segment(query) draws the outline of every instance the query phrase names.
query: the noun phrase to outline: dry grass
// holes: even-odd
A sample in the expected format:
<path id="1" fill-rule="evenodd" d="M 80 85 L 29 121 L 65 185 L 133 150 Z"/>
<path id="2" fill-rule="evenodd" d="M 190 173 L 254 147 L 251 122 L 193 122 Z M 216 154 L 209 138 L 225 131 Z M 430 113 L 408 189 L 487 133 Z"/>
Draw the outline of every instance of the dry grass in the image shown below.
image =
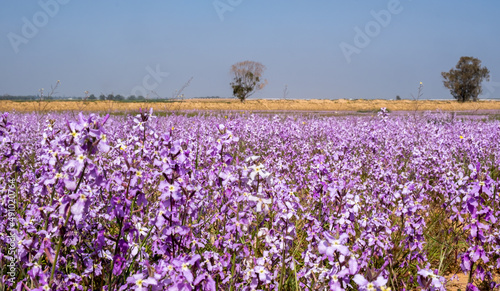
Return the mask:
<path id="1" fill-rule="evenodd" d="M 423 111 L 432 110 L 455 111 L 496 110 L 500 110 L 500 101 L 484 101 L 464 103 L 459 103 L 453 100 L 447 101 L 431 101 L 427 100 L 421 101 L 402 100 L 398 101 L 386 100 L 347 100 L 343 99 L 335 100 L 249 100 L 243 103 L 235 99 L 194 99 L 190 100 L 169 102 L 140 102 L 134 103 L 103 101 L 49 101 L 43 104 L 44 111 L 104 111 L 108 112 L 119 111 L 134 111 L 140 108 L 148 108 L 152 107 L 157 111 L 186 110 L 233 110 L 256 111 L 372 111 L 385 107 L 392 111 L 412 111 L 417 109 Z M 34 111 L 38 108 L 42 108 L 38 102 L 24 102 L 0 101 L 0 111 L 17 111 L 21 112 Z"/>

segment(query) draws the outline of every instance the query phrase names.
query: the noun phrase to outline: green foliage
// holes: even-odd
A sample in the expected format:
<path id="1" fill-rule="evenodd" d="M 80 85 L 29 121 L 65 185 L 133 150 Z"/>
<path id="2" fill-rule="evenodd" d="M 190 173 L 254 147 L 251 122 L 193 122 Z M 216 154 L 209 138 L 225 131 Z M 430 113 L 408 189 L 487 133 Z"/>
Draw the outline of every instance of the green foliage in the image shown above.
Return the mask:
<path id="1" fill-rule="evenodd" d="M 268 81 L 262 79 L 262 74 L 265 68 L 261 63 L 250 61 L 245 61 L 234 64 L 231 69 L 231 73 L 233 76 L 233 80 L 230 84 L 233 90 L 233 96 L 237 98 L 242 102 L 243 102 L 255 92 L 264 88 Z"/>
<path id="2" fill-rule="evenodd" d="M 231 86 L 233 89 L 233 95 L 243 102 L 251 92 L 255 89 L 256 85 L 260 80 L 259 77 L 255 77 L 252 72 L 247 72 L 245 76 L 247 80 L 245 83 L 244 78 L 235 78 L 233 82 L 232 81 Z M 249 80 L 250 82 L 247 81 Z"/>
<path id="3" fill-rule="evenodd" d="M 444 86 L 449 89 L 452 96 L 460 102 L 473 101 L 478 101 L 478 97 L 482 92 L 482 88 L 481 83 L 485 80 L 489 80 L 489 70 L 485 67 L 481 67 L 481 62 L 479 59 L 472 57 L 464 57 L 463 55 L 460 59 L 455 68 L 450 70 L 449 72 L 442 72 Z"/>

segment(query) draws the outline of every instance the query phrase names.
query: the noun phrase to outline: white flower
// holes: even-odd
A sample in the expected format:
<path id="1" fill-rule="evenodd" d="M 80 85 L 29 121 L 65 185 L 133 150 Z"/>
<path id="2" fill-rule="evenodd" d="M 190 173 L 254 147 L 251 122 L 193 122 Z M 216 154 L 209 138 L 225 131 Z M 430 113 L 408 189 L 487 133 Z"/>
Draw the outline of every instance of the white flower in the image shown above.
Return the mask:
<path id="1" fill-rule="evenodd" d="M 245 162 L 247 162 L 247 163 L 251 161 L 254 162 L 258 160 L 259 158 L 260 160 L 260 156 L 251 156 L 247 158 L 246 157 Z"/>
<path id="2" fill-rule="evenodd" d="M 79 134 L 78 132 L 77 132 L 73 129 L 71 133 L 69 134 L 75 138 L 78 138 Z"/>
<path id="3" fill-rule="evenodd" d="M 250 167 L 252 170 L 252 172 L 250 173 L 250 177 L 253 181 L 254 180 L 257 175 L 264 179 L 265 179 L 270 176 L 270 173 L 266 171 L 263 165 L 261 164 L 257 165 L 254 165 Z"/>
<path id="4" fill-rule="evenodd" d="M 428 277 L 432 279 L 432 286 L 438 288 L 442 287 L 441 281 L 440 280 L 441 276 L 435 275 L 434 273 L 427 270 L 421 269 L 423 270 L 418 271 L 418 274 L 423 276 L 427 278 Z"/>
<path id="5" fill-rule="evenodd" d="M 258 235 L 257 233 L 258 237 L 261 237 L 266 235 L 268 231 L 268 229 L 264 227 L 265 228 L 261 228 L 258 233 Z"/>
<path id="6" fill-rule="evenodd" d="M 81 154 L 79 156 L 78 154 L 77 160 L 78 162 L 83 163 L 85 160 L 85 156 Z"/>
<path id="7" fill-rule="evenodd" d="M 137 223 L 136 226 L 136 228 L 139 233 L 139 234 L 144 236 L 147 235 L 148 231 L 148 228 L 142 226 L 141 223 Z M 162 215 L 161 210 L 159 215 Z"/>
<path id="8" fill-rule="evenodd" d="M 117 148 L 119 148 L 121 150 L 126 150 L 127 146 L 120 140 L 122 139 L 118 139 L 117 144 Z"/>
<path id="9" fill-rule="evenodd" d="M 249 196 L 248 199 L 249 201 L 253 201 L 257 202 L 256 207 L 257 207 L 256 211 L 259 212 L 263 211 L 262 210 L 262 207 L 263 205 L 266 212 L 269 211 L 268 203 L 269 205 L 272 201 L 272 199 L 267 198 L 263 198 L 255 196 Z"/>
<path id="10" fill-rule="evenodd" d="M 267 270 L 262 266 L 259 265 L 254 268 L 256 274 L 258 274 L 260 280 L 267 283 L 268 279 L 269 279 L 267 275 Z"/>

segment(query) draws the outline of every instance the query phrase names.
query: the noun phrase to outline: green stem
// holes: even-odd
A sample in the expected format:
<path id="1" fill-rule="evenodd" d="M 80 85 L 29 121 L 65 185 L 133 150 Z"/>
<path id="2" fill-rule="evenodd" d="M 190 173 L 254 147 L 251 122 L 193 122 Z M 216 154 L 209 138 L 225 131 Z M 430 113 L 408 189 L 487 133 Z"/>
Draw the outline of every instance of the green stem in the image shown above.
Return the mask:
<path id="1" fill-rule="evenodd" d="M 232 264 L 231 269 L 231 284 L 230 291 L 232 291 L 234 290 L 235 278 L 234 280 L 235 266 L 235 254 L 234 249 L 232 253 L 231 264 Z"/>
<path id="2" fill-rule="evenodd" d="M 112 291 L 113 290 L 111 287 L 112 281 L 112 277 L 114 266 L 115 258 L 118 251 L 119 246 L 119 242 L 121 235 L 123 220 L 123 218 L 119 220 L 119 231 L 116 242 L 115 247 L 114 255 L 113 256 L 113 260 L 111 265 L 111 269 L 109 270 L 108 283 L 108 291 Z"/>
<path id="3" fill-rule="evenodd" d="M 297 277 L 297 273 L 296 271 L 297 267 L 295 264 L 294 268 L 295 284 L 295 291 L 296 291 L 300 290 L 298 289 L 299 287 L 299 282 Z M 292 259 L 293 261 L 293 258 Z"/>
<path id="4" fill-rule="evenodd" d="M 468 280 L 468 284 L 472 283 L 472 276 L 473 272 L 474 262 L 472 262 L 471 267 L 469 274 Z"/>
<path id="5" fill-rule="evenodd" d="M 64 233 L 61 233 L 59 239 L 53 264 L 50 277 L 49 284 L 51 284 L 53 280 L 54 275 L 57 262 L 61 248 L 64 235 Z M 73 200 L 67 210 L 68 211 L 66 217 L 65 222 L 62 229 L 60 230 L 65 230 L 66 227 L 68 223 L 71 213 L 71 207 L 73 206 L 74 202 Z M 87 166 L 87 162 L 85 162 L 82 172 L 80 176 L 79 181 L 74 191 L 74 193 L 76 193 L 83 179 L 85 171 Z"/>
<path id="6" fill-rule="evenodd" d="M 135 258 L 140 254 L 143 247 L 150 235 L 152 230 L 155 226 L 154 224 L 149 230 L 145 238 L 144 238 L 139 246 L 139 250 L 138 254 L 135 255 L 133 259 L 135 262 Z M 130 264 L 129 268 L 128 269 L 128 273 L 130 273 L 133 264 Z M 127 259 L 128 261 L 128 257 L 127 255 Z"/>
<path id="7" fill-rule="evenodd" d="M 281 273 L 279 286 L 278 289 L 278 290 L 282 290 L 282 286 L 284 285 L 285 273 L 286 268 L 285 267 L 285 251 L 286 247 L 285 242 L 285 237 L 287 234 L 287 230 L 288 224 L 286 220 L 285 225 L 285 233 L 283 237 L 283 241 L 282 260 Z"/>
<path id="8" fill-rule="evenodd" d="M 49 284 L 51 284 L 53 279 L 57 262 L 61 248 L 64 235 L 64 233 L 61 233 L 59 239 L 54 260 L 52 267 L 51 274 L 49 282 Z M 71 206 L 72 208 L 74 202 L 72 202 L 68 208 L 66 217 L 65 222 L 61 230 L 64 230 L 66 227 L 70 217 L 71 213 Z"/>

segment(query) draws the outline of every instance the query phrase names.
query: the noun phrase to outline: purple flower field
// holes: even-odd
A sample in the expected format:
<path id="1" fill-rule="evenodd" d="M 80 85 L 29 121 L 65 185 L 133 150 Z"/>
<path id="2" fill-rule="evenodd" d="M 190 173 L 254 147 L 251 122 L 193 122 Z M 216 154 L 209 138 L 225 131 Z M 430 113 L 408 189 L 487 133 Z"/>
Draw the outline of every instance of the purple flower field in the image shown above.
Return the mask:
<path id="1" fill-rule="evenodd" d="M 2 193 L 0 207 L 1 275 L 0 290 L 422 290 L 445 290 L 452 274 L 465 274 L 470 280 L 466 290 L 492 290 L 499 286 L 500 252 L 500 122 L 496 120 L 476 120 L 447 115 L 392 115 L 383 111 L 377 116 L 354 116 L 332 117 L 310 114 L 187 113 L 161 116 L 148 111 L 133 115 L 113 115 L 50 113 L 42 117 L 36 114 L 3 113 L 0 118 L 0 174 Z"/>

